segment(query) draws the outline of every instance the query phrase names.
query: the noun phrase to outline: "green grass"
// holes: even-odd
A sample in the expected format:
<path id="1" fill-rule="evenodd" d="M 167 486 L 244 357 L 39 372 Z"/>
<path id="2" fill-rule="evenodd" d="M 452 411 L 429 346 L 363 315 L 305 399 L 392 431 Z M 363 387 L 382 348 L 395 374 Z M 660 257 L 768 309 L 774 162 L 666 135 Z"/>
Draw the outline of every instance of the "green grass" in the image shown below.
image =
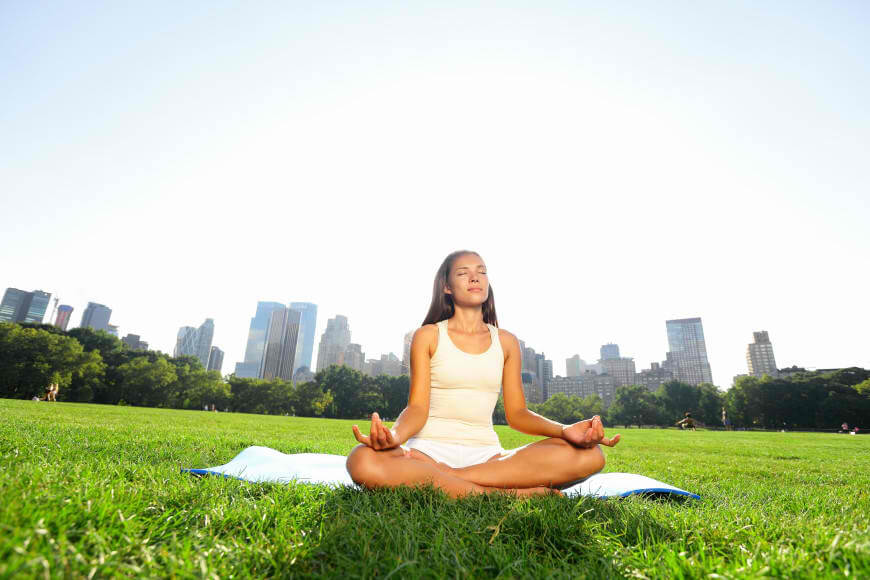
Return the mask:
<path id="1" fill-rule="evenodd" d="M 703 495 L 703 501 L 662 501 L 637 497 L 621 500 L 572 499 L 553 497 L 516 500 L 500 494 L 453 501 L 433 489 L 363 492 L 304 485 L 253 484 L 221 478 L 198 479 L 179 473 L 180 468 L 223 464 L 248 445 L 264 445 L 286 452 L 347 453 L 355 444 L 348 421 L 0 400 L 0 577 L 82 577 L 93 576 L 212 577 L 315 576 L 357 578 L 380 577 L 639 577 L 657 578 L 762 577 L 870 577 L 870 437 L 826 434 L 623 430 L 624 441 L 608 453 L 607 470 L 642 473 Z M 514 447 L 534 439 L 498 426 L 503 446 Z"/>

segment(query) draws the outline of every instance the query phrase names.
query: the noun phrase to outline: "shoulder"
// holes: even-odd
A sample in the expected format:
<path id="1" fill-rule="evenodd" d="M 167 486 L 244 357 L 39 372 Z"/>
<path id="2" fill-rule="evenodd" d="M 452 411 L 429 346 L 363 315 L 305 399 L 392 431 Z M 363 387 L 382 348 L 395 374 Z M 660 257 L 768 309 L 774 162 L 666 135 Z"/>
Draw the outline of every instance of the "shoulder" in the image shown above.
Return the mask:
<path id="1" fill-rule="evenodd" d="M 417 348 L 425 348 L 429 351 L 430 355 L 433 353 L 438 341 L 438 326 L 435 324 L 426 324 L 417 329 L 413 335 L 412 344 L 412 349 Z"/>
<path id="2" fill-rule="evenodd" d="M 505 329 L 497 328 L 498 332 L 499 340 L 504 351 L 519 351 L 519 342 L 515 335 Z"/>

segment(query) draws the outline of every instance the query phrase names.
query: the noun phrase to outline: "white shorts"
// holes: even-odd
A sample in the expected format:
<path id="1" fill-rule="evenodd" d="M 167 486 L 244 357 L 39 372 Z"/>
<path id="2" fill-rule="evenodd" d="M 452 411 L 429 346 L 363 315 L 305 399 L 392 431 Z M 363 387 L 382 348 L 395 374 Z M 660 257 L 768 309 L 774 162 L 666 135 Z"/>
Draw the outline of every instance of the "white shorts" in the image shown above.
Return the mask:
<path id="1" fill-rule="evenodd" d="M 402 447 L 406 449 L 416 449 L 438 462 L 443 463 L 453 468 L 460 468 L 483 463 L 491 458 L 504 452 L 503 448 L 499 445 L 481 446 L 470 446 L 447 443 L 425 439 L 419 439 L 412 437 Z"/>

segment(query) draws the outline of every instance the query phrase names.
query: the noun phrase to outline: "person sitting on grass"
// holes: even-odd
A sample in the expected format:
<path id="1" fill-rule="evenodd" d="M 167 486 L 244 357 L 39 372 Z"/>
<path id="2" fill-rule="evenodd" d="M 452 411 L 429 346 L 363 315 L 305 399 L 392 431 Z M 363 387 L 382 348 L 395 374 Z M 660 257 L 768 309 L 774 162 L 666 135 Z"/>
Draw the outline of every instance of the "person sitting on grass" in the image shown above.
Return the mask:
<path id="1" fill-rule="evenodd" d="M 556 488 L 585 478 L 603 469 L 606 460 L 598 444 L 614 447 L 621 436 L 605 437 L 601 419 L 597 416 L 567 426 L 545 418 L 527 409 L 521 380 L 522 353 L 516 336 L 498 327 L 492 289 L 482 257 L 474 251 L 456 251 L 447 256 L 436 273 L 431 305 L 423 324 L 414 334 L 411 347 L 409 400 L 391 429 L 387 428 L 376 412 L 372 414 L 369 435 L 363 435 L 356 424 L 351 428 L 359 443 L 349 454 L 346 465 L 354 482 L 369 488 L 412 486 L 430 483 L 453 497 L 505 489 L 520 496 L 559 493 Z M 512 450 L 503 449 L 493 428 L 492 413 L 502 390 L 506 417 L 510 427 L 527 434 L 547 438 Z"/>
<path id="2" fill-rule="evenodd" d="M 694 432 L 696 429 L 694 420 L 693 420 L 690 412 L 686 412 L 684 418 L 676 423 L 681 429 L 690 429 Z"/>

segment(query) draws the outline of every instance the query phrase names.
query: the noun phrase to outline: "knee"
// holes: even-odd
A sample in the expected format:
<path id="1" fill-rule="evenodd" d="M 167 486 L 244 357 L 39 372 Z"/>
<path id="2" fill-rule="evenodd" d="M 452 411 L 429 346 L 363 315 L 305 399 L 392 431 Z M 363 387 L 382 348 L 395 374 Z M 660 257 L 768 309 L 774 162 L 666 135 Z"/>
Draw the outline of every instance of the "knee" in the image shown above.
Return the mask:
<path id="1" fill-rule="evenodd" d="M 346 463 L 346 467 L 348 472 L 355 483 L 369 487 L 377 487 L 379 483 L 382 470 L 379 467 L 380 459 L 377 455 L 378 452 L 366 445 L 360 444 L 355 447 L 348 456 Z"/>
<path id="2" fill-rule="evenodd" d="M 578 477 L 587 477 L 602 471 L 606 464 L 605 456 L 599 445 L 589 448 L 576 449 L 575 462 Z"/>

